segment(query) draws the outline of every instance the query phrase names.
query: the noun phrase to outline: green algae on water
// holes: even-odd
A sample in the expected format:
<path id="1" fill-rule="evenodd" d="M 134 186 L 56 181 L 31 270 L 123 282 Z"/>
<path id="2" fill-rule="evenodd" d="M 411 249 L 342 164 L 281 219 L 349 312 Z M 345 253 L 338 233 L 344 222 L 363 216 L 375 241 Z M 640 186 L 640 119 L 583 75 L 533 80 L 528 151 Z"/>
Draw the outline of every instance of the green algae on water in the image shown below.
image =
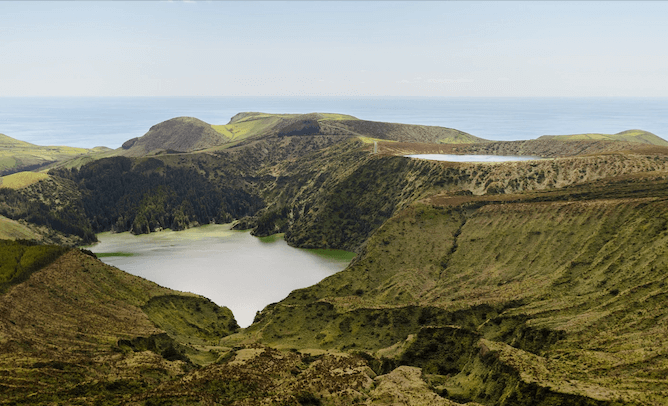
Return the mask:
<path id="1" fill-rule="evenodd" d="M 109 252 L 107 253 L 98 253 L 94 254 L 99 258 L 104 257 L 130 257 L 134 255 L 133 253 L 125 252 Z"/>
<path id="2" fill-rule="evenodd" d="M 350 262 L 357 254 L 353 252 L 342 250 L 325 248 L 327 249 L 305 249 L 309 252 L 319 256 L 319 257 L 332 259 L 337 260 Z"/>

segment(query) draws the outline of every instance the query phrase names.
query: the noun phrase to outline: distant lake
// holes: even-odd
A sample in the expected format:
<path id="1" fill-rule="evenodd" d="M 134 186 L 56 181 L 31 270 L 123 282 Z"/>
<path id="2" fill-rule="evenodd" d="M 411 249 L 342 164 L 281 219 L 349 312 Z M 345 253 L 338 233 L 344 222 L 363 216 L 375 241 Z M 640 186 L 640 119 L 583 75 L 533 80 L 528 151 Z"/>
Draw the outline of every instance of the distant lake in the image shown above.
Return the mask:
<path id="1" fill-rule="evenodd" d="M 446 154 L 415 154 L 411 155 L 405 155 L 406 157 L 430 160 L 457 162 L 500 162 L 517 161 L 538 160 L 543 158 L 531 156 L 509 156 L 487 155 L 468 155 Z"/>
<path id="2" fill-rule="evenodd" d="M 127 233 L 98 233 L 100 243 L 88 248 L 100 256 L 102 261 L 134 275 L 140 276 L 171 289 L 196 293 L 211 299 L 216 304 L 230 308 L 240 326 L 245 327 L 251 324 L 256 313 L 267 305 L 282 300 L 293 290 L 310 286 L 335 273 L 344 269 L 354 257 L 354 253 L 338 250 L 321 250 L 299 249 L 288 246 L 281 235 L 263 238 L 252 237 L 248 231 L 232 231 L 228 225 L 208 225 L 183 231 L 175 232 L 169 230 L 138 236 Z M 104 255 L 113 252 L 112 256 Z"/>

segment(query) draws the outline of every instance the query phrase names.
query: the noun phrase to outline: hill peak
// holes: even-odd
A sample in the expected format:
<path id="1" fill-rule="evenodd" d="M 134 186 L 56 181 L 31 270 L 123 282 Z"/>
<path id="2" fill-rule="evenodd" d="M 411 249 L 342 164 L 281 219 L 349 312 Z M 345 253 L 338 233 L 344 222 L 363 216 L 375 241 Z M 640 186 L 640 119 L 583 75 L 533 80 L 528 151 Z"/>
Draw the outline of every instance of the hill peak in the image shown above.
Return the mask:
<path id="1" fill-rule="evenodd" d="M 128 151 L 123 155 L 137 156 L 149 154 L 165 150 L 172 150 L 178 152 L 190 152 L 218 145 L 228 141 L 228 138 L 213 129 L 211 125 L 197 118 L 184 116 L 170 119 L 152 126 L 144 136 L 128 140 L 122 145 L 122 149 Z"/>
<path id="2" fill-rule="evenodd" d="M 16 139 L 0 133 L 0 147 L 4 148 L 21 146 L 22 147 L 31 147 L 36 145 L 27 142 L 18 140 Z"/>

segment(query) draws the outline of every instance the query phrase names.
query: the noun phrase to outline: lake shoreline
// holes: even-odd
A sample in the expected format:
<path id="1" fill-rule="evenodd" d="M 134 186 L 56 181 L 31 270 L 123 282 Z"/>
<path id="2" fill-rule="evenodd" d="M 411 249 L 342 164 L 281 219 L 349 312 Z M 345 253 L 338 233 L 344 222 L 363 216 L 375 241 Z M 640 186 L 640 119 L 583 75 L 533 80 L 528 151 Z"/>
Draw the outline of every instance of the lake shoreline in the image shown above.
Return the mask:
<path id="1" fill-rule="evenodd" d="M 514 162 L 537 160 L 544 160 L 545 158 L 534 156 L 525 156 L 513 155 L 509 156 L 497 155 L 452 154 L 412 154 L 403 156 L 415 159 L 432 160 L 446 162 L 473 163 L 491 163 Z"/>
<path id="2" fill-rule="evenodd" d="M 89 250 L 98 256 L 101 261 L 134 275 L 139 276 L 171 289 L 198 294 L 232 310 L 239 325 L 244 328 L 251 324 L 257 311 L 284 298 L 294 290 L 310 286 L 346 268 L 356 254 L 351 252 L 331 249 L 325 250 L 295 248 L 288 245 L 281 234 L 263 238 L 252 236 L 248 230 L 231 230 L 232 223 L 220 224 L 210 224 L 179 231 L 164 230 L 147 234 L 134 235 L 129 232 L 117 233 L 108 232 L 97 234 L 99 242 L 82 248 Z"/>

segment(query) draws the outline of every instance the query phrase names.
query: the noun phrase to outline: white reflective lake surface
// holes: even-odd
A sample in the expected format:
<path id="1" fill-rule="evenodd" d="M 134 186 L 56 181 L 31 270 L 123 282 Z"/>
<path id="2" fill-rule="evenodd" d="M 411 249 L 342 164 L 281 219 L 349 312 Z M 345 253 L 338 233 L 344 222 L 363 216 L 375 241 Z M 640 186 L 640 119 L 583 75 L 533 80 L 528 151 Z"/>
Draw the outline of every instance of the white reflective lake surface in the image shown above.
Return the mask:
<path id="1" fill-rule="evenodd" d="M 499 162 L 518 161 L 537 160 L 543 158 L 532 156 L 509 156 L 487 155 L 468 155 L 446 154 L 415 154 L 411 155 L 405 155 L 406 157 L 430 160 L 458 162 Z"/>
<path id="2" fill-rule="evenodd" d="M 98 234 L 99 243 L 87 248 L 97 254 L 106 253 L 122 253 L 129 256 L 100 256 L 102 261 L 134 275 L 140 276 L 171 289 L 192 292 L 207 297 L 217 304 L 231 309 L 239 325 L 243 327 L 250 325 L 257 311 L 286 297 L 292 290 L 309 286 L 345 268 L 355 254 L 337 250 L 312 250 L 292 248 L 280 237 L 259 238 L 251 236 L 248 231 L 232 231 L 228 225 L 210 225 L 177 232 L 168 230 L 150 234 L 136 236 L 126 232 L 116 234 L 106 233 Z"/>

